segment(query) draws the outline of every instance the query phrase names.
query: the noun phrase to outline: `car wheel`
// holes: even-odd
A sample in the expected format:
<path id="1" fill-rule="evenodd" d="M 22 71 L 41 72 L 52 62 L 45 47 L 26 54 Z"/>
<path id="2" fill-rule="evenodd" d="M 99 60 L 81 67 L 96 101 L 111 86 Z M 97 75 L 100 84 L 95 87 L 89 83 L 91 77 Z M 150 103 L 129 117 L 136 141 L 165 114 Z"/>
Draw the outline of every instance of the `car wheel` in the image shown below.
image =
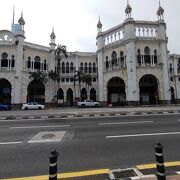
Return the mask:
<path id="1" fill-rule="evenodd" d="M 81 107 L 84 108 L 85 108 L 85 104 L 82 104 Z"/>
<path id="2" fill-rule="evenodd" d="M 39 107 L 38 106 L 38 110 L 41 110 L 43 108 Z"/>
<path id="3" fill-rule="evenodd" d="M 26 110 L 28 110 L 28 107 L 23 108 Z"/>
<path id="4" fill-rule="evenodd" d="M 98 107 L 98 104 L 95 104 L 95 107 Z"/>

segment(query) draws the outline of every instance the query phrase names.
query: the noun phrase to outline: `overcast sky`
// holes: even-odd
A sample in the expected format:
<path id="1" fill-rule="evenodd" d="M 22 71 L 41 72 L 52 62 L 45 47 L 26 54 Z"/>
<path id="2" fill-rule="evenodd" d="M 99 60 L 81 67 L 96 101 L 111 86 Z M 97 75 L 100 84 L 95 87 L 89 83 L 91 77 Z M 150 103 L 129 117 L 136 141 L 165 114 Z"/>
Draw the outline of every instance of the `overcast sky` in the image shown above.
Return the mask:
<path id="1" fill-rule="evenodd" d="M 97 27 L 98 17 L 100 16 L 103 27 L 103 31 L 122 23 L 125 19 L 125 12 L 124 12 L 127 2 L 126 0 L 0 0 L 1 9 L 0 12 L 0 29 L 5 29 L 10 30 L 13 16 L 13 5 L 15 5 L 15 22 L 16 24 L 20 16 L 22 10 L 25 23 L 25 31 L 26 41 L 47 46 L 49 45 L 50 39 L 50 35 L 53 25 L 56 36 L 56 43 L 66 45 L 68 51 L 83 51 L 87 52 L 96 51 L 96 43 Z M 180 54 L 180 0 L 161 0 L 161 5 L 165 11 L 164 15 L 167 26 L 167 34 L 169 42 L 168 45 L 168 50 L 172 53 Z M 136 20 L 145 20 L 156 21 L 157 19 L 156 13 L 158 8 L 159 0 L 129 0 L 132 10 L 132 17 Z"/>

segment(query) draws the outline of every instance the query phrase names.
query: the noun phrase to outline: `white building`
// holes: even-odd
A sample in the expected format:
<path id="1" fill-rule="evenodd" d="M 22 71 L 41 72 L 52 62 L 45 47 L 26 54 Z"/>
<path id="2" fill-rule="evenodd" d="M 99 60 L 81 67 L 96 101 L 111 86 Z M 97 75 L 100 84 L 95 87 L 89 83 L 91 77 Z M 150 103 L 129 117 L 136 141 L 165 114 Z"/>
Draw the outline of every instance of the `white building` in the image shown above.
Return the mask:
<path id="1" fill-rule="evenodd" d="M 88 99 L 98 100 L 105 105 L 109 103 L 116 105 L 127 105 L 146 104 L 169 103 L 178 101 L 180 98 L 180 55 L 169 55 L 167 48 L 168 39 L 166 33 L 166 25 L 163 16 L 164 11 L 160 4 L 157 13 L 158 21 L 136 21 L 131 16 L 132 7 L 128 3 L 125 10 L 126 18 L 124 22 L 106 31 L 102 31 L 102 24 L 100 18 L 97 27 L 98 32 L 97 37 L 97 52 L 68 52 L 68 58 L 62 57 L 60 63 L 60 83 L 48 78 L 46 82 L 37 79 L 29 78 L 32 73 L 39 71 L 47 75 L 49 71 L 57 72 L 57 57 L 55 57 L 55 51 L 57 48 L 55 41 L 56 37 L 53 29 L 50 38 L 50 42 L 48 47 L 43 46 L 31 43 L 25 41 L 25 33 L 24 28 L 25 22 L 22 14 L 17 24 L 15 24 L 13 19 L 11 31 L 5 30 L 0 30 L 0 102 L 5 103 L 10 103 L 14 105 L 19 105 L 28 101 L 36 101 L 44 103 L 49 103 L 58 98 L 58 102 L 71 107 L 76 100 L 90 98 Z M 86 74 L 91 74 L 92 80 L 91 86 L 82 82 L 79 84 L 74 78 L 78 72 L 82 72 Z"/>

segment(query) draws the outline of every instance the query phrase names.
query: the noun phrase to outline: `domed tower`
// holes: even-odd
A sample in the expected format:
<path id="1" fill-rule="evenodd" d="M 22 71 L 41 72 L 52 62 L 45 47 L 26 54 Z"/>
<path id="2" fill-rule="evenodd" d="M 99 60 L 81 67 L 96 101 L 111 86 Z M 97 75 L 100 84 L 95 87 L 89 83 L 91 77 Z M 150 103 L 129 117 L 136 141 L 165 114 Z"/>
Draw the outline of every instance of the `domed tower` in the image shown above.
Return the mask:
<path id="1" fill-rule="evenodd" d="M 159 1 L 159 7 L 157 13 L 158 18 L 159 22 L 161 19 L 163 22 L 164 19 L 164 15 L 163 17 L 164 11 L 165 10 L 161 7 L 160 3 L 160 0 Z"/>
<path id="2" fill-rule="evenodd" d="M 129 4 L 129 0 L 127 0 L 127 5 L 125 11 L 126 15 L 126 19 L 127 19 L 131 18 L 131 14 L 132 10 L 131 6 Z"/>
<path id="3" fill-rule="evenodd" d="M 54 26 L 52 29 L 52 33 L 50 35 L 50 44 L 53 43 L 51 44 L 55 44 L 55 39 L 56 37 L 54 31 Z"/>
<path id="4" fill-rule="evenodd" d="M 24 28 L 25 22 L 23 16 L 23 12 L 21 12 L 21 16 L 19 20 L 18 21 L 18 22 L 24 32 Z"/>
<path id="5" fill-rule="evenodd" d="M 102 24 L 100 20 L 100 16 L 99 19 L 99 20 L 97 24 L 97 32 L 100 33 L 102 32 Z"/>

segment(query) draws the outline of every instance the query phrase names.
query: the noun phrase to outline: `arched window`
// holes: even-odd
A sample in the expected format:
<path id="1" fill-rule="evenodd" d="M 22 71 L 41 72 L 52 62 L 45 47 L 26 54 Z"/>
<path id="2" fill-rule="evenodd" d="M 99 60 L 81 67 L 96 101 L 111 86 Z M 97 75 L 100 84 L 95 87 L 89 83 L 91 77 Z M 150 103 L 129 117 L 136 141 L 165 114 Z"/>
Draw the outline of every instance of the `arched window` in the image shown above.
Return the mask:
<path id="1" fill-rule="evenodd" d="M 89 73 L 92 73 L 92 67 L 90 62 L 89 65 Z"/>
<path id="2" fill-rule="evenodd" d="M 118 66 L 117 65 L 117 54 L 114 50 L 111 55 L 112 63 L 112 67 Z"/>
<path id="3" fill-rule="evenodd" d="M 93 73 L 96 73 L 96 63 L 93 63 Z"/>
<path id="4" fill-rule="evenodd" d="M 10 56 L 12 57 L 11 62 L 11 67 L 15 67 L 15 62 L 14 55 Z"/>
<path id="5" fill-rule="evenodd" d="M 106 69 L 110 68 L 109 67 L 108 56 L 106 56 Z"/>
<path id="6" fill-rule="evenodd" d="M 28 59 L 27 68 L 31 68 L 31 57 L 28 57 Z"/>
<path id="7" fill-rule="evenodd" d="M 8 54 L 5 52 L 4 51 L 1 55 L 2 60 L 1 61 L 1 67 L 8 67 Z"/>
<path id="8" fill-rule="evenodd" d="M 177 66 L 177 72 L 180 73 L 180 61 L 179 59 Z"/>
<path id="9" fill-rule="evenodd" d="M 74 67 L 72 66 L 74 66 L 72 62 L 70 64 L 70 72 L 73 73 L 74 71 Z"/>
<path id="10" fill-rule="evenodd" d="M 154 64 L 157 64 L 157 50 L 155 48 L 154 53 Z"/>
<path id="11" fill-rule="evenodd" d="M 124 54 L 122 50 L 120 53 L 120 59 L 121 67 L 124 67 Z"/>
<path id="12" fill-rule="evenodd" d="M 66 73 L 69 73 L 69 63 L 67 61 L 66 66 Z"/>
<path id="13" fill-rule="evenodd" d="M 169 64 L 170 68 L 169 66 L 169 72 L 172 73 L 173 72 L 172 63 Z"/>
<path id="14" fill-rule="evenodd" d="M 62 73 L 65 73 L 65 64 L 66 63 L 62 62 Z"/>
<path id="15" fill-rule="evenodd" d="M 141 64 L 141 50 L 139 48 L 137 51 L 137 62 L 140 67 Z"/>
<path id="16" fill-rule="evenodd" d="M 48 61 L 44 60 L 44 70 L 47 70 L 47 62 Z"/>
<path id="17" fill-rule="evenodd" d="M 81 61 L 80 66 L 80 71 L 83 72 L 83 63 Z"/>
<path id="18" fill-rule="evenodd" d="M 147 45 L 144 49 L 144 61 L 146 65 L 150 65 L 151 63 L 150 53 L 150 49 Z"/>
<path id="19" fill-rule="evenodd" d="M 87 73 L 87 62 L 85 62 L 85 73 Z"/>
<path id="20" fill-rule="evenodd" d="M 40 70 L 41 65 L 40 62 L 41 60 L 39 56 L 36 56 L 34 59 L 34 69 Z"/>

